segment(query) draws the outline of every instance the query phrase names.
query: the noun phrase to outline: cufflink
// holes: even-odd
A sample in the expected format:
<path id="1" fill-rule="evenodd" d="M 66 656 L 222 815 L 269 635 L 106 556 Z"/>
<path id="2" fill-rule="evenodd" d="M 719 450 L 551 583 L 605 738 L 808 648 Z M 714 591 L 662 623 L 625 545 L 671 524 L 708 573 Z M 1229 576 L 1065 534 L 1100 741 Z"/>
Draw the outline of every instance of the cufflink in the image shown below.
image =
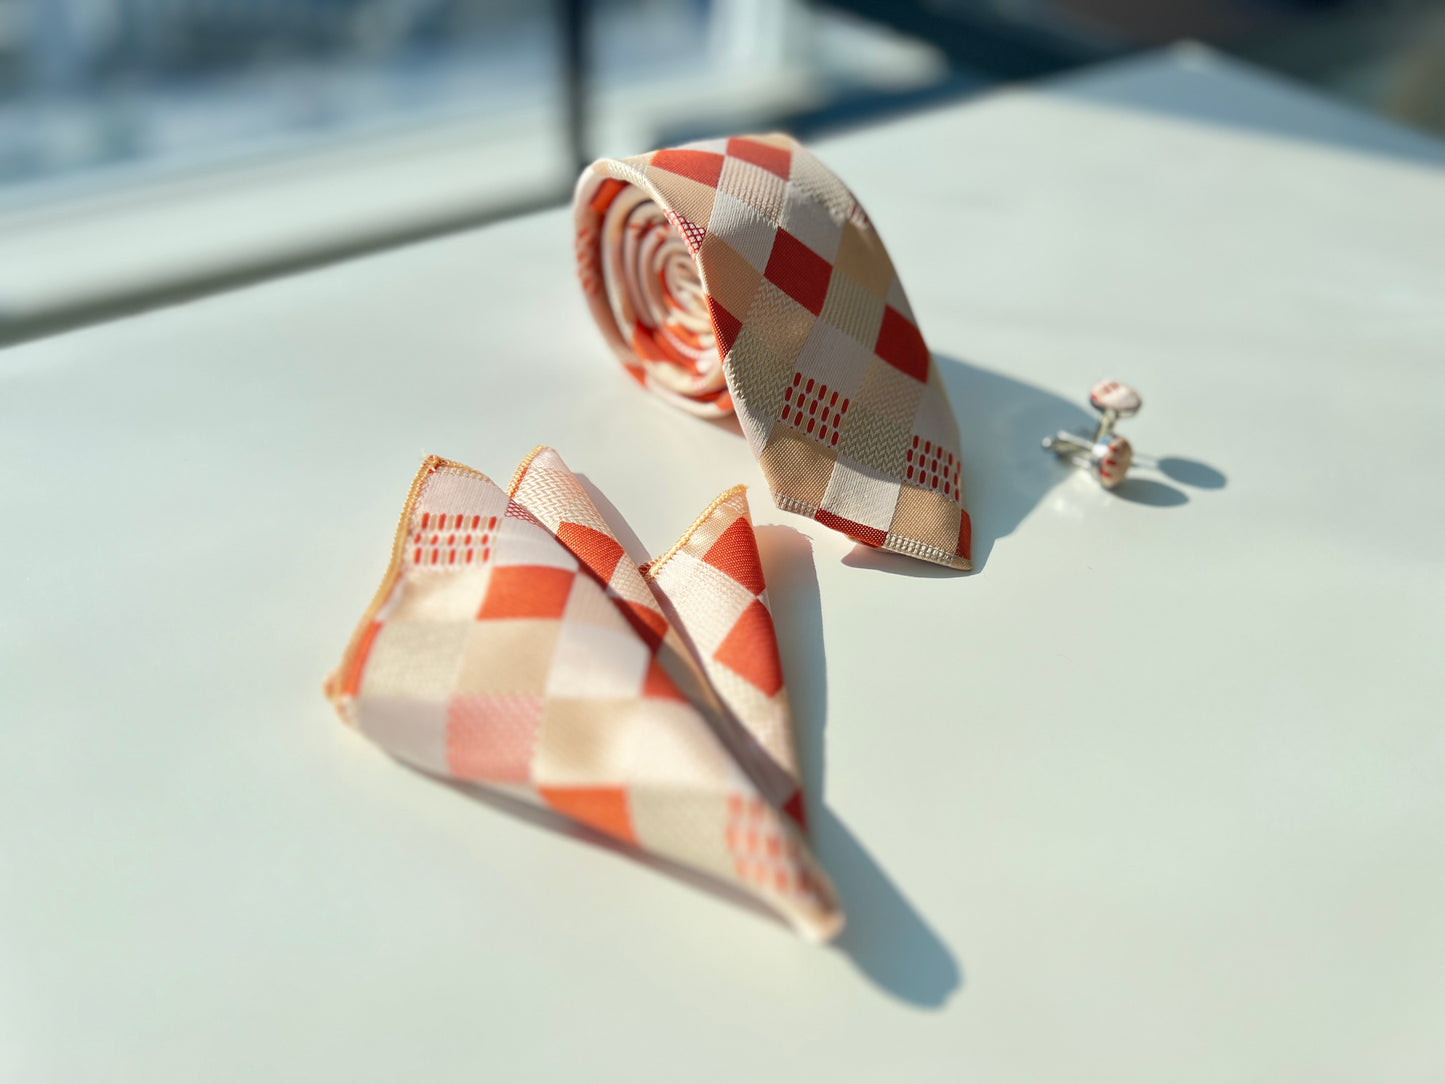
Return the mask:
<path id="1" fill-rule="evenodd" d="M 1113 431 L 1117 420 L 1135 415 L 1142 406 L 1141 397 L 1134 389 L 1118 381 L 1102 380 L 1090 390 L 1089 403 L 1101 416 L 1099 424 L 1092 436 L 1062 430 L 1056 434 L 1043 440 L 1043 447 L 1058 456 L 1090 471 L 1105 489 L 1114 489 L 1124 480 L 1133 459 L 1132 447 L 1127 439 Z"/>

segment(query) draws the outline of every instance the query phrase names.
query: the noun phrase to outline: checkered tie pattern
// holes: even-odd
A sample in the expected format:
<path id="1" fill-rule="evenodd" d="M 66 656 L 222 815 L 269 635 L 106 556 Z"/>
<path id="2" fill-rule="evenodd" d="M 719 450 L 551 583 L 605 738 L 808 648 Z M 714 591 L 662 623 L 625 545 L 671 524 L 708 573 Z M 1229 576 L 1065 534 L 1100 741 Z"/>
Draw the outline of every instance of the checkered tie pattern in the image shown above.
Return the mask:
<path id="1" fill-rule="evenodd" d="M 970 569 L 970 519 L 963 507 L 958 428 L 947 394 L 884 245 L 853 194 L 808 150 L 784 134 L 713 139 L 623 159 L 599 159 L 578 180 L 574 202 L 579 277 L 594 317 L 625 369 L 645 387 L 685 410 L 710 418 L 735 412 L 779 508 L 813 518 L 859 542 L 958 569 Z"/>
<path id="2" fill-rule="evenodd" d="M 769 905 L 811 940 L 829 940 L 844 924 L 836 893 L 808 847 L 794 743 L 779 653 L 757 546 L 742 486 L 720 495 L 668 552 L 641 568 L 628 555 L 580 482 L 554 450 L 540 447 L 522 462 L 506 491 L 473 469 L 433 456 L 424 463 L 408 494 L 385 579 L 325 688 L 344 721 L 399 759 L 431 774 L 479 786 L 560 814 L 615 839 L 739 889 Z"/>

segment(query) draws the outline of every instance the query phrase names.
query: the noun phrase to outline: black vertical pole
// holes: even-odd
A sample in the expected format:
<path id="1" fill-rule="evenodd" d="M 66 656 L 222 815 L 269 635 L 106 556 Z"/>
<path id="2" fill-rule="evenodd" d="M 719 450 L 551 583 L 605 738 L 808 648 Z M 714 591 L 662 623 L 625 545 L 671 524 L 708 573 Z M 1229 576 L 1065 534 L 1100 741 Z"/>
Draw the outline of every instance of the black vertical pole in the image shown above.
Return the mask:
<path id="1" fill-rule="evenodd" d="M 563 65 L 565 125 L 568 149 L 573 162 L 574 176 L 592 161 L 588 146 L 586 107 L 587 47 L 587 0 L 557 0 Z"/>

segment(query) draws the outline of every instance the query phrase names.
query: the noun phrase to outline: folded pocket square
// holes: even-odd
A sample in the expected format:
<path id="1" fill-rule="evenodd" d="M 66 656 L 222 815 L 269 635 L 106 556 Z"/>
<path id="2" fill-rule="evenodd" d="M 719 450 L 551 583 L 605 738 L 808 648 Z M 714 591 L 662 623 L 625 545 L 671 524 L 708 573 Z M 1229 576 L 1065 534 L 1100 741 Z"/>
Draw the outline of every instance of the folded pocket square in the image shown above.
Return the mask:
<path id="1" fill-rule="evenodd" d="M 714 417 L 735 412 L 780 508 L 812 518 L 862 543 L 959 569 L 970 569 L 971 524 L 963 503 L 959 433 L 948 395 L 881 238 L 851 192 L 827 167 L 791 137 L 776 134 L 710 140 L 623 159 L 601 159 L 584 171 L 576 186 L 574 209 L 579 278 L 595 319 L 625 369 L 646 387 L 691 413 Z"/>
<path id="2" fill-rule="evenodd" d="M 325 689 L 345 721 L 398 758 L 432 774 L 486 787 L 564 815 L 622 842 L 740 888 L 782 914 L 804 937 L 826 941 L 845 921 L 836 894 L 807 845 L 796 753 L 779 654 L 755 537 L 742 486 L 719 496 L 669 551 L 641 568 L 628 555 L 584 489 L 554 449 L 538 448 L 522 463 L 505 491 L 480 472 L 434 456 L 424 463 L 407 496 L 386 577 Z"/>

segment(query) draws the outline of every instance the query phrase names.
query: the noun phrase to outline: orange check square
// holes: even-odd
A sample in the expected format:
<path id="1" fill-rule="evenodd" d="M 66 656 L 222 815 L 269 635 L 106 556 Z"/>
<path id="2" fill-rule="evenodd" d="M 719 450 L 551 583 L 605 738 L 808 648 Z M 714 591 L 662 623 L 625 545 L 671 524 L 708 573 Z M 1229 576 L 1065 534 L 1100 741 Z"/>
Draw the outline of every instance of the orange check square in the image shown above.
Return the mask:
<path id="1" fill-rule="evenodd" d="M 479 620 L 506 618 L 561 618 L 576 574 L 572 570 L 543 566 L 509 566 L 494 568 L 481 606 L 477 615 Z"/>
<path id="2" fill-rule="evenodd" d="M 729 633 L 714 654 L 714 658 L 746 679 L 769 697 L 776 695 L 784 683 L 775 630 L 771 615 L 760 599 L 755 599 L 740 616 Z"/>
<path id="3" fill-rule="evenodd" d="M 538 791 L 544 802 L 552 809 L 601 832 L 628 843 L 637 843 L 629 810 L 626 789 L 619 787 L 539 787 Z"/>

